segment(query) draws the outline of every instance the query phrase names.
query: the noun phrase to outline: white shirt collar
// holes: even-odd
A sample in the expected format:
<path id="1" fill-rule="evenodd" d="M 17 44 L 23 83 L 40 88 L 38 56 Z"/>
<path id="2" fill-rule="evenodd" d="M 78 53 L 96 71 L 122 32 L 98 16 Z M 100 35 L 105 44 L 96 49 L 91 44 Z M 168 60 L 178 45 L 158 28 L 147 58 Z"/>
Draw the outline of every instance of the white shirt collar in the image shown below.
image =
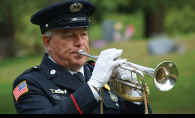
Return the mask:
<path id="1" fill-rule="evenodd" d="M 67 69 L 72 75 L 77 73 L 80 72 L 84 75 L 84 72 L 83 65 L 80 70 L 78 72 L 74 72 L 70 70 Z"/>
<path id="2" fill-rule="evenodd" d="M 48 58 L 53 61 L 53 62 L 57 64 L 49 55 L 48 54 Z"/>
<path id="3" fill-rule="evenodd" d="M 84 72 L 84 70 L 83 65 L 80 70 L 78 72 L 74 72 L 70 70 L 67 69 L 72 75 L 77 73 L 80 72 L 82 73 L 84 79 L 85 80 Z M 84 80 L 84 83 L 86 82 Z"/>

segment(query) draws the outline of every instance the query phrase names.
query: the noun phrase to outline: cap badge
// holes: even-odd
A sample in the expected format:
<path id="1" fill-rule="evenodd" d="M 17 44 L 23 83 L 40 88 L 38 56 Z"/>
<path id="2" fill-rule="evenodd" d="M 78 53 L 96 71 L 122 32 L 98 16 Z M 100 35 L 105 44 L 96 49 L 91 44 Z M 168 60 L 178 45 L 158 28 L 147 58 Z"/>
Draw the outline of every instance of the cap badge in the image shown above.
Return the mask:
<path id="1" fill-rule="evenodd" d="M 82 9 L 83 5 L 80 3 L 75 3 L 70 6 L 70 11 L 73 12 L 78 12 Z"/>

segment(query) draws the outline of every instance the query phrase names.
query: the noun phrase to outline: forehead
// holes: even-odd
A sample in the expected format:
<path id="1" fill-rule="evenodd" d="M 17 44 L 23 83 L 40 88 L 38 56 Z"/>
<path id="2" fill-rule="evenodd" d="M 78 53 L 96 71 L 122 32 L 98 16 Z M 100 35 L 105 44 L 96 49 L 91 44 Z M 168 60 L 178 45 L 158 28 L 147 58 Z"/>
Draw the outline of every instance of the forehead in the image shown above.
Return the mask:
<path id="1" fill-rule="evenodd" d="M 86 31 L 89 30 L 85 27 L 83 28 L 77 28 L 63 29 L 57 29 L 56 28 L 57 32 L 64 33 L 73 33 Z"/>

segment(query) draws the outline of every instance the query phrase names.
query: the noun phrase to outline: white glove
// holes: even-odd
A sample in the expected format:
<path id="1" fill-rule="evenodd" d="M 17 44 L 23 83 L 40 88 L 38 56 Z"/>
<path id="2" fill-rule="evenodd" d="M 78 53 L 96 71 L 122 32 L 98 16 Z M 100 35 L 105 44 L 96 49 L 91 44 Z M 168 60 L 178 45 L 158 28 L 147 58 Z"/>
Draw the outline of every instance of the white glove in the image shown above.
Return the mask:
<path id="1" fill-rule="evenodd" d="M 132 72 L 132 79 L 131 76 L 131 72 L 128 70 L 127 70 L 120 68 L 120 66 L 117 67 L 114 69 L 113 68 L 112 76 L 113 76 L 117 75 L 117 79 L 120 79 L 130 81 L 133 83 L 137 83 L 138 81 L 137 82 L 137 77 L 135 73 Z M 129 89 L 129 87 L 125 85 L 123 85 L 123 92 L 128 93 L 126 94 L 131 95 L 135 97 L 141 96 L 138 91 L 134 91 L 133 89 Z M 136 104 L 141 104 L 141 102 L 133 102 Z M 125 66 L 125 64 L 121 64 L 121 66 L 124 66 Z"/>
<path id="2" fill-rule="evenodd" d="M 109 49 L 102 51 L 97 61 L 96 62 L 95 67 L 93 71 L 93 73 L 90 80 L 89 79 L 88 84 L 94 87 L 99 90 L 102 87 L 107 83 L 111 75 L 113 69 L 120 64 L 124 63 L 127 60 L 115 60 L 114 62 L 114 58 L 121 56 L 122 52 L 123 52 L 122 50 L 118 50 L 114 48 L 115 49 Z"/>
<path id="3" fill-rule="evenodd" d="M 132 72 L 132 79 L 131 76 L 131 72 L 128 70 L 127 70 L 120 68 L 120 66 L 119 66 L 115 68 L 112 73 L 112 76 L 117 75 L 117 78 L 120 79 L 130 81 L 133 83 L 136 83 L 137 82 L 137 78 L 136 74 Z M 121 66 L 126 66 L 125 65 L 125 64 L 121 64 Z"/>

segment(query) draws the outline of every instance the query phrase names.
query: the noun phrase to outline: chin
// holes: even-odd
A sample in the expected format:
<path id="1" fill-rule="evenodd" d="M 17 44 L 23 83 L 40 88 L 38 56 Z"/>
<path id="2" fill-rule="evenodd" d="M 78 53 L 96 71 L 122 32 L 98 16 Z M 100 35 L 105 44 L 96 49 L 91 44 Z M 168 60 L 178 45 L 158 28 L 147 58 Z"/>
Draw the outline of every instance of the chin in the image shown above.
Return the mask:
<path id="1" fill-rule="evenodd" d="M 81 59 L 77 59 L 74 61 L 76 65 L 77 64 L 78 66 L 82 66 L 86 63 L 87 59 L 88 58 L 79 58 Z"/>

